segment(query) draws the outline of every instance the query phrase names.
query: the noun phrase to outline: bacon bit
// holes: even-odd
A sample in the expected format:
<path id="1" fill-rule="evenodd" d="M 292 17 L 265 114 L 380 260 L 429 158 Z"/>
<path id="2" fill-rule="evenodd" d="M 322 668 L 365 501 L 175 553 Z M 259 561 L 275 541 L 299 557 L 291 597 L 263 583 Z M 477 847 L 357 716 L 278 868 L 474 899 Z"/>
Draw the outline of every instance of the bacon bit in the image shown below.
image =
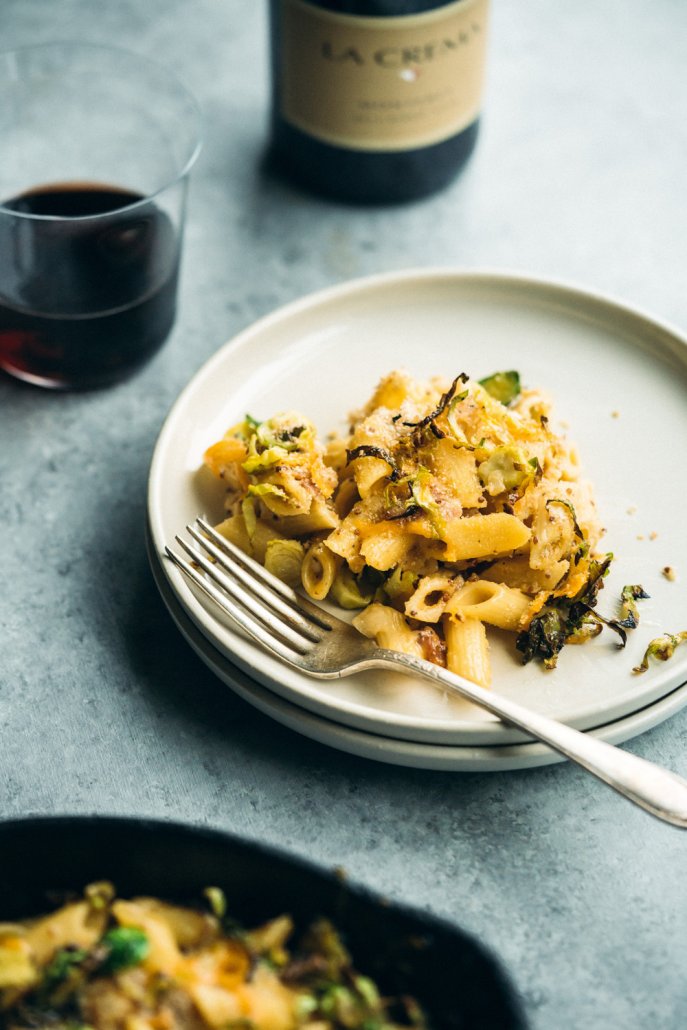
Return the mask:
<path id="1" fill-rule="evenodd" d="M 422 655 L 426 660 L 443 667 L 446 667 L 446 645 L 431 627 L 425 627 L 417 633 L 417 640 L 422 649 Z"/>

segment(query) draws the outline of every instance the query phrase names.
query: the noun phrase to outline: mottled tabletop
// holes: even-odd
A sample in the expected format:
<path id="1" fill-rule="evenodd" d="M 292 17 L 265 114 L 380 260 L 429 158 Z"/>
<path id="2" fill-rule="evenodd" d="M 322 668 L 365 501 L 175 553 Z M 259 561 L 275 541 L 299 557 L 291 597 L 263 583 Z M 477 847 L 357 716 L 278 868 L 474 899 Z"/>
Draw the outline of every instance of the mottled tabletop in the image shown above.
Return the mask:
<path id="1" fill-rule="evenodd" d="M 562 4 L 494 1 L 484 120 L 477 150 L 461 177 L 440 195 L 401 208 L 356 209 L 302 195 L 263 172 L 268 102 L 267 5 L 249 0 L 120 0 L 115 5 L 81 0 L 3 0 L 0 9 L 1 48 L 66 38 L 117 44 L 172 66 L 200 101 L 206 125 L 205 145 L 192 180 L 177 324 L 164 349 L 133 379 L 100 393 L 55 394 L 0 378 L 0 634 L 0 817 L 53 813 L 140 814 L 228 828 L 330 865 L 344 865 L 353 879 L 458 921 L 500 955 L 522 995 L 536 1030 L 684 1028 L 687 1018 L 687 836 L 655 821 L 570 764 L 501 773 L 438 773 L 379 764 L 325 747 L 285 729 L 238 698 L 212 675 L 179 635 L 152 581 L 144 546 L 146 484 L 151 454 L 165 415 L 189 378 L 220 345 L 259 316 L 318 288 L 366 274 L 430 265 L 511 270 L 573 282 L 619 298 L 687 328 L 685 183 L 687 86 L 684 57 L 687 6 L 678 0 Z M 625 746 L 687 776 L 687 709 Z"/>

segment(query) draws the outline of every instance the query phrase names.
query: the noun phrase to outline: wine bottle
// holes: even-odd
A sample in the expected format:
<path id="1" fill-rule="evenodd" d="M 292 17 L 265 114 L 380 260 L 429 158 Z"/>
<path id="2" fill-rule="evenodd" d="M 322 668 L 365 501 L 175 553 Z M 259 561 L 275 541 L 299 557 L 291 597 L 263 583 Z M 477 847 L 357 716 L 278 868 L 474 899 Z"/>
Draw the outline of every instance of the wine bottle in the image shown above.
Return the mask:
<path id="1" fill-rule="evenodd" d="M 270 155 L 274 166 L 301 186 L 339 200 L 360 203 L 394 203 L 418 198 L 444 187 L 454 178 L 473 150 L 477 137 L 485 59 L 488 0 L 271 0 L 272 124 Z"/>

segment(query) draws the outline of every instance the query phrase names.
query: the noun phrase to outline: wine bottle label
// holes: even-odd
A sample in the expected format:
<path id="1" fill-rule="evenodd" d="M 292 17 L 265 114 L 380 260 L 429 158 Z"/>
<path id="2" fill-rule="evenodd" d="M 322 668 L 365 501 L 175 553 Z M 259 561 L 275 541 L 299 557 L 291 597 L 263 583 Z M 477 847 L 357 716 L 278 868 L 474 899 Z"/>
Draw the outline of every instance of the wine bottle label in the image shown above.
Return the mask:
<path id="1" fill-rule="evenodd" d="M 479 113 L 485 61 L 488 0 L 458 0 L 422 14 L 396 17 L 367 17 L 337 14 L 312 5 L 305 0 L 281 0 L 282 43 L 278 83 L 282 117 L 289 123 L 319 140 L 354 149 L 394 151 L 423 147 L 450 138 L 473 122 Z"/>

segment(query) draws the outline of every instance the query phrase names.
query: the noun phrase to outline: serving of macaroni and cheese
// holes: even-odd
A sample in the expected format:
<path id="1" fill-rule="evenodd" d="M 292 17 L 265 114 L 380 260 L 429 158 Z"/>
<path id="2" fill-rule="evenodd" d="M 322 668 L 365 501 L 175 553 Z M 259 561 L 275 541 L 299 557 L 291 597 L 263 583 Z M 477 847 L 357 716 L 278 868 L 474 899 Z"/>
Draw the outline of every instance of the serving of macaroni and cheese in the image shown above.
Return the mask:
<path id="1" fill-rule="evenodd" d="M 252 930 L 238 925 L 227 911 L 223 892 L 209 887 L 201 904 L 193 906 L 176 905 L 154 897 L 118 898 L 111 884 L 104 882 L 88 886 L 83 896 L 37 918 L 0 925 L 0 1027 L 11 1030 L 269 1030 L 427 1030 L 423 1014 L 414 998 L 383 997 L 374 981 L 356 970 L 341 937 L 330 922 L 321 918 L 297 934 L 291 917 L 283 914 Z"/>
<path id="2" fill-rule="evenodd" d="M 484 686 L 491 680 L 487 627 L 510 631 L 524 662 L 537 657 L 552 668 L 564 643 L 580 643 L 599 633 L 604 621 L 622 634 L 622 623 L 605 621 L 595 610 L 596 599 L 612 557 L 597 552 L 601 531 L 590 485 L 580 477 L 575 449 L 551 427 L 549 401 L 536 390 L 521 388 L 517 372 L 500 372 L 478 381 L 461 372 L 452 382 L 435 379 L 420 383 L 401 370 L 384 376 L 367 403 L 351 416 L 348 435 L 320 441 L 313 425 L 299 413 L 288 411 L 260 421 L 248 415 L 205 452 L 205 464 L 224 486 L 227 517 L 216 527 L 226 537 L 282 579 L 316 599 L 357 611 L 352 623 L 381 646 L 418 655 Z"/>

